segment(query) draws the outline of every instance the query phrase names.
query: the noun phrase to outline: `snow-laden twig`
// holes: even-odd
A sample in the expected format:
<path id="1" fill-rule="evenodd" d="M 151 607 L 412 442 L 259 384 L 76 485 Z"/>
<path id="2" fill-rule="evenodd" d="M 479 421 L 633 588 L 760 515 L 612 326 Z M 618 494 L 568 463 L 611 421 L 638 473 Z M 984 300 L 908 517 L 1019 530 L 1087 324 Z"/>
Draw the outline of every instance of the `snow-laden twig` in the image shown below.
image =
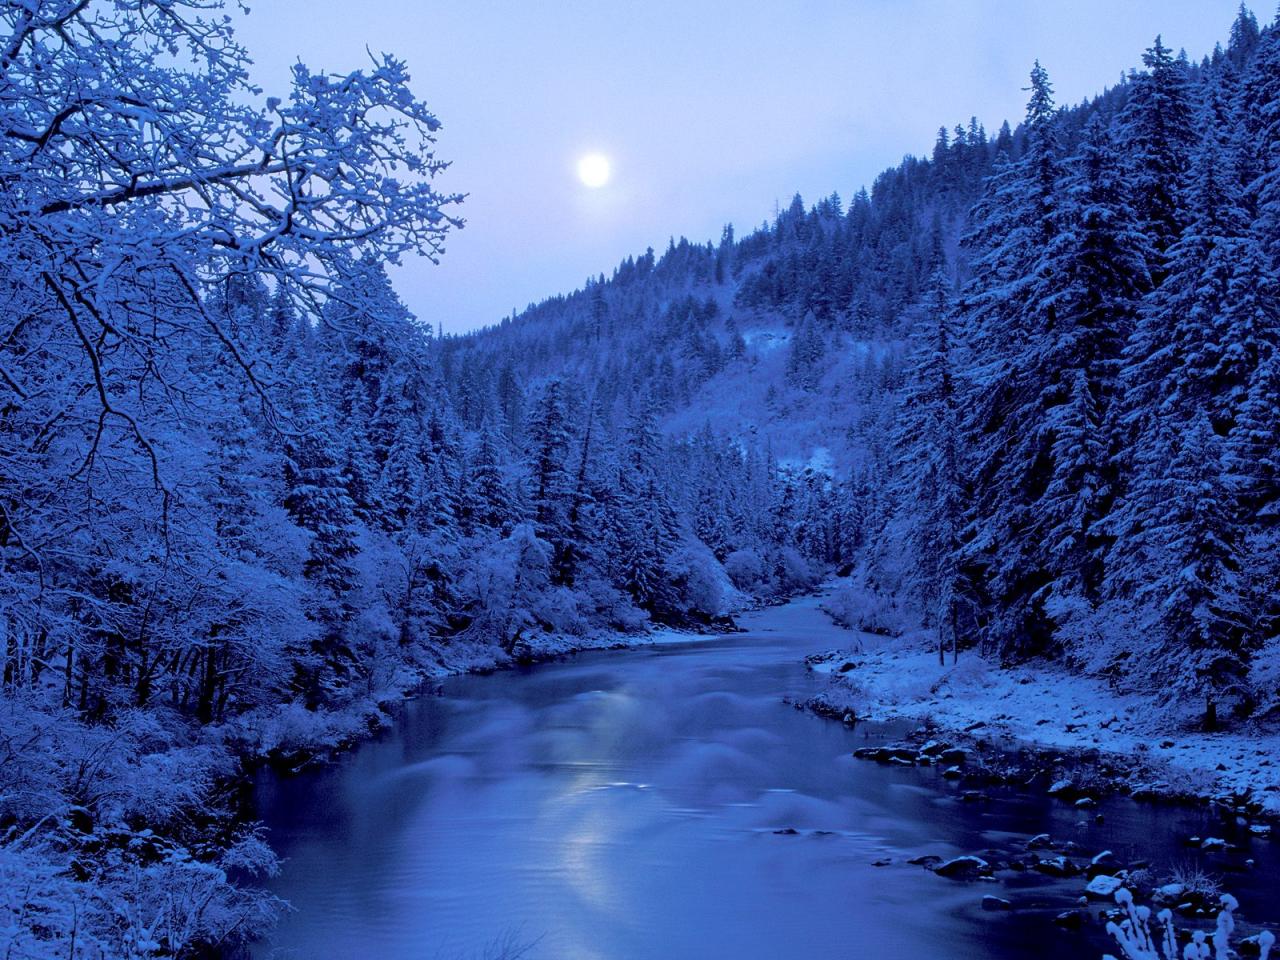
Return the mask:
<path id="1" fill-rule="evenodd" d="M 1234 912 L 1238 907 L 1238 901 L 1228 893 L 1221 896 L 1221 909 L 1217 917 L 1215 930 L 1211 937 L 1203 931 L 1195 931 L 1179 956 L 1178 939 L 1171 910 L 1165 908 L 1155 915 L 1153 928 L 1151 907 L 1136 904 L 1131 891 L 1121 888 L 1114 896 L 1124 914 L 1121 920 L 1109 922 L 1106 929 L 1121 951 L 1125 960 L 1227 960 L 1234 955 L 1229 943 L 1235 930 Z M 1264 931 L 1257 936 L 1261 960 L 1267 960 L 1276 938 L 1270 931 Z M 1113 955 L 1107 954 L 1103 960 L 1117 960 Z"/>

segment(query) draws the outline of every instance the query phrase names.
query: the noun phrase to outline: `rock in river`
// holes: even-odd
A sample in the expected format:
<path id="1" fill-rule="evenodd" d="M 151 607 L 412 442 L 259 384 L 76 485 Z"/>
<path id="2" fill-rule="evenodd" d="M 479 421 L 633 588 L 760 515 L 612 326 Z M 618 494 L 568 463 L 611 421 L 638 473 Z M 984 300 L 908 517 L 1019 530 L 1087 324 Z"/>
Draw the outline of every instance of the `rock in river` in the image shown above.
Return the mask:
<path id="1" fill-rule="evenodd" d="M 1124 882 L 1121 878 L 1105 874 L 1099 874 L 1092 879 L 1085 888 L 1086 895 L 1093 899 L 1106 900 L 1111 900 L 1116 892 L 1122 887 Z"/>
<path id="2" fill-rule="evenodd" d="M 934 868 L 934 872 L 941 876 L 962 878 L 989 873 L 991 868 L 988 862 L 976 856 L 960 856 L 944 862 Z"/>

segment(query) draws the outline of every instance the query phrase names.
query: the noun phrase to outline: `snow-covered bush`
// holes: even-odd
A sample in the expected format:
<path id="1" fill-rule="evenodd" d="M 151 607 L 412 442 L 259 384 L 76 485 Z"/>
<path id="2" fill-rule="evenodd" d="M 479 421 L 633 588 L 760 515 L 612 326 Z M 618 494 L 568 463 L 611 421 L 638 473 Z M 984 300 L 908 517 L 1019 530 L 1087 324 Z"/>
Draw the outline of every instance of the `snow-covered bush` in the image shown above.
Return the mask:
<path id="1" fill-rule="evenodd" d="M 276 900 L 242 881 L 274 872 L 277 860 L 255 830 L 234 825 L 232 813 L 217 806 L 217 779 L 234 770 L 230 755 L 215 742 L 192 742 L 190 728 L 179 716 L 159 709 L 120 711 L 112 727 L 83 725 L 71 710 L 45 707 L 31 696 L 0 697 L 0 822 L 8 828 L 0 841 L 0 956 L 43 958 L 145 957 L 178 954 L 195 945 L 221 943 L 265 928 L 279 909 Z M 212 846 L 186 814 L 197 807 L 225 841 Z"/>
<path id="2" fill-rule="evenodd" d="M 838 624 L 848 629 L 886 636 L 898 636 L 904 631 L 904 615 L 894 599 L 871 589 L 859 581 L 836 589 L 822 604 L 822 609 Z"/>
<path id="3" fill-rule="evenodd" d="M 744 548 L 731 552 L 724 561 L 724 568 L 731 581 L 737 588 L 746 592 L 759 592 L 764 585 L 766 580 L 766 569 L 764 560 L 758 551 L 752 548 Z"/>
<path id="4" fill-rule="evenodd" d="M 789 545 L 784 545 L 779 549 L 775 568 L 778 587 L 785 594 L 810 589 L 817 583 L 820 573 L 816 566 L 795 548 Z"/>
<path id="5" fill-rule="evenodd" d="M 531 524 L 520 524 L 506 537 L 491 543 L 475 554 L 456 591 L 471 621 L 467 631 L 467 638 L 508 646 L 521 636 L 546 626 L 548 622 L 544 609 L 551 578 L 551 547 L 537 536 Z"/>
<path id="6" fill-rule="evenodd" d="M 1182 895 L 1192 894 L 1201 899 L 1211 901 L 1218 898 L 1223 894 L 1221 877 L 1204 870 L 1199 864 L 1178 864 L 1173 868 L 1169 876 L 1169 884 L 1174 885 L 1180 889 Z"/>
<path id="7" fill-rule="evenodd" d="M 696 541 L 686 540 L 668 557 L 665 566 L 681 606 L 688 611 L 707 617 L 718 617 L 726 615 L 740 602 L 740 594 L 725 569 L 705 545 Z"/>
<path id="8" fill-rule="evenodd" d="M 1235 929 L 1234 911 L 1239 907 L 1235 898 L 1226 893 L 1220 897 L 1221 907 L 1213 933 L 1195 930 L 1180 955 L 1178 949 L 1179 938 L 1173 923 L 1172 911 L 1164 908 L 1153 917 L 1150 907 L 1136 904 L 1130 890 L 1122 888 L 1114 896 L 1123 914 L 1119 920 L 1108 922 L 1106 929 L 1121 950 L 1124 960 L 1226 960 L 1234 954 L 1230 945 Z M 1268 931 L 1262 931 L 1256 940 L 1261 960 L 1268 960 L 1276 938 Z M 1103 960 L 1117 960 L 1114 956 L 1107 954 Z"/>

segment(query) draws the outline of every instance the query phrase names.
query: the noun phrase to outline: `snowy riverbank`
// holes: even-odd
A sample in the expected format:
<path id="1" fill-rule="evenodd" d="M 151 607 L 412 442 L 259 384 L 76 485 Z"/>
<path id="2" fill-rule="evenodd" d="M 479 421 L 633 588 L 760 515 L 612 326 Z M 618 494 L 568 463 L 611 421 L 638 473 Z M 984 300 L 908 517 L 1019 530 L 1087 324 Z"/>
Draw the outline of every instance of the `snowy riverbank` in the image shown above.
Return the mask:
<path id="1" fill-rule="evenodd" d="M 828 709 L 876 721 L 907 719 L 924 722 L 1004 748 L 1027 746 L 1044 750 L 1082 753 L 1095 750 L 1114 759 L 1125 772 L 1117 787 L 1133 792 L 1203 798 L 1231 794 L 1257 802 L 1272 816 L 1280 815 L 1280 732 L 1246 729 L 1210 734 L 1181 728 L 1167 719 L 1169 711 L 1151 699 L 1117 692 L 1100 679 L 1074 674 L 1051 664 L 1032 664 L 1006 669 L 990 663 L 972 651 L 962 653 L 957 664 L 939 665 L 937 651 L 899 639 L 889 639 L 835 628 L 840 646 L 809 658 L 810 669 L 830 677 L 830 686 L 817 700 Z"/>
<path id="2" fill-rule="evenodd" d="M 631 633 L 611 632 L 579 635 L 537 633 L 508 651 L 489 643 L 458 641 L 432 646 L 421 663 L 380 678 L 376 688 L 339 708 L 320 711 L 308 710 L 300 704 L 285 704 L 246 713 L 207 732 L 207 738 L 227 746 L 248 770 L 266 762 L 284 773 L 297 772 L 316 763 L 324 763 L 352 749 L 373 734 L 392 725 L 400 706 L 450 677 L 471 673 L 489 673 L 521 666 L 550 662 L 581 653 L 693 642 L 736 630 L 731 620 L 718 632 L 709 626 L 702 631 L 651 625 Z"/>

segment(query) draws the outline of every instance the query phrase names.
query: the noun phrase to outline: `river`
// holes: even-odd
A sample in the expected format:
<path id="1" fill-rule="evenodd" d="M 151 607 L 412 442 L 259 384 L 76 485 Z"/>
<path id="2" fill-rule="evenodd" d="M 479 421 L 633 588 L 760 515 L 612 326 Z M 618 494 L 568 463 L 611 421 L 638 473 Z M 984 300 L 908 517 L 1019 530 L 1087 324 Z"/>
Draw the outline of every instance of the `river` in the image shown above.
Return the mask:
<path id="1" fill-rule="evenodd" d="M 1127 857 L 1149 857 L 1158 869 L 1197 862 L 1182 840 L 1210 827 L 1206 812 L 1119 799 L 1103 802 L 1101 825 L 1063 801 L 1007 790 L 988 803 L 962 803 L 959 789 L 930 769 L 886 767 L 850 758 L 854 748 L 901 732 L 877 726 L 848 729 L 784 705 L 783 696 L 804 700 L 820 682 L 801 663 L 805 654 L 849 643 L 808 598 L 744 617 L 745 633 L 631 650 L 584 654 L 565 662 L 446 681 L 441 694 L 409 702 L 394 729 L 329 767 L 286 779 L 265 773 L 255 787 L 257 810 L 286 864 L 271 886 L 295 908 L 254 957 L 307 960 L 495 960 L 502 942 L 527 946 L 526 960 L 782 960 L 786 958 L 1018 958 L 1094 960 L 1106 944 L 1099 926 L 1060 931 L 1051 921 L 1080 895 L 1084 880 L 1053 881 L 1031 872 L 992 882 L 956 882 L 905 863 L 916 855 L 1025 850 L 1026 838 L 1042 831 Z M 1269 892 L 1280 887 L 1278 844 L 1257 843 L 1249 854 L 1258 865 L 1228 879 L 1247 917 L 1277 906 Z M 980 906 L 985 893 L 1015 901 L 1015 912 L 990 913 Z"/>

